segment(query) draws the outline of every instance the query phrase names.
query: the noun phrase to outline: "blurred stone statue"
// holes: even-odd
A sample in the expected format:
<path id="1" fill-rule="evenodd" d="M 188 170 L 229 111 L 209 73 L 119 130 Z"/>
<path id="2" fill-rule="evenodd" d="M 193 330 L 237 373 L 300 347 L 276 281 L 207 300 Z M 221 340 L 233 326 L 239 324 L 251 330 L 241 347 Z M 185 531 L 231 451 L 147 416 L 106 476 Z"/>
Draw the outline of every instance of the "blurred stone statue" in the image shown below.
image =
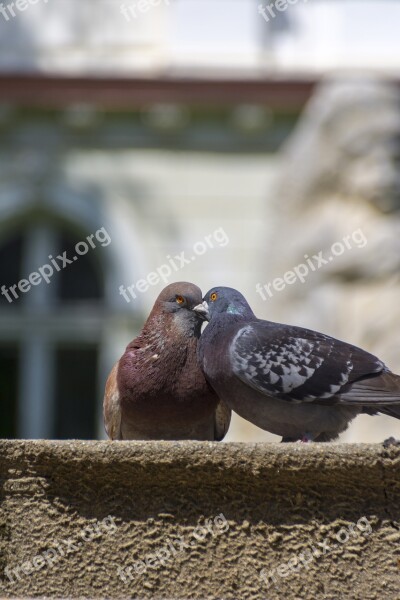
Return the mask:
<path id="1" fill-rule="evenodd" d="M 259 294 L 272 305 L 274 316 L 280 320 L 315 328 L 360 346 L 378 355 L 395 373 L 400 371 L 400 92 L 395 84 L 377 79 L 351 79 L 325 81 L 321 84 L 308 104 L 282 154 L 282 168 L 274 195 L 276 221 L 269 254 L 268 282 L 262 282 Z M 380 425 L 366 417 L 359 436 L 360 425 L 355 425 L 346 439 L 383 440 L 385 434 L 400 435 L 400 426 L 396 432 L 393 420 L 380 420 Z"/>

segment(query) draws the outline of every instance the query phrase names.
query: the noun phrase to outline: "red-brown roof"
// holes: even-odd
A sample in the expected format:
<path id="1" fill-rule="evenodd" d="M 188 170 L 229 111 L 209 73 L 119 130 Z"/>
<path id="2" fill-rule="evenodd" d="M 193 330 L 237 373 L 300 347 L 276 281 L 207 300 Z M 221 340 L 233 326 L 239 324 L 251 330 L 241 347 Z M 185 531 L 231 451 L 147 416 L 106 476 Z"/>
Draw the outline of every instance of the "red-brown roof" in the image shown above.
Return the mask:
<path id="1" fill-rule="evenodd" d="M 140 78 L 78 76 L 2 74 L 0 78 L 0 103 L 9 103 L 19 106 L 50 108 L 59 108 L 76 103 L 96 104 L 110 110 L 122 110 L 138 108 L 155 103 L 177 103 L 204 106 L 233 105 L 243 103 L 265 104 L 274 109 L 297 110 L 301 108 L 310 96 L 317 81 L 309 79 L 205 79 L 172 77 L 152 79 Z"/>

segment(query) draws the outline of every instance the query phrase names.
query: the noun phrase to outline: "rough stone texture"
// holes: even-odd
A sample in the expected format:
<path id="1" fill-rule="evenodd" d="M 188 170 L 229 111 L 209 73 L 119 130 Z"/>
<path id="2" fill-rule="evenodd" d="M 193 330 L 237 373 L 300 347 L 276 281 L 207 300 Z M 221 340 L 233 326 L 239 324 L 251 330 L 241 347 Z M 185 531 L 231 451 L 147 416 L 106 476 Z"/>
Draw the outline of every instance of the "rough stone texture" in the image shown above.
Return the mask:
<path id="1" fill-rule="evenodd" d="M 400 595 L 400 448 L 377 445 L 226 444 L 191 442 L 100 442 L 2 441 L 0 445 L 1 508 L 0 521 L 0 595 L 7 597 L 129 598 L 308 599 L 398 599 Z M 139 575 L 132 570 L 132 580 L 125 584 L 117 574 L 118 564 L 126 568 L 181 535 L 190 545 L 163 566 L 148 568 L 146 573 Z M 72 540 L 77 548 L 51 567 L 45 566 L 29 575 L 21 573 L 12 585 L 3 569 L 13 569 L 59 543 L 67 551 L 66 539 Z M 300 561 L 293 572 L 268 584 L 260 578 L 261 569 L 273 570 L 312 546 L 327 554 L 316 557 L 305 568 Z M 202 542 L 193 536 L 194 528 L 210 517 L 214 518 L 222 513 L 230 527 L 225 532 L 212 523 L 211 531 Z M 116 529 L 111 526 L 93 541 L 83 541 L 83 528 L 110 515 L 115 518 Z M 336 535 L 364 517 L 370 522 L 371 532 L 354 527 L 354 534 L 341 533 L 342 544 Z"/>

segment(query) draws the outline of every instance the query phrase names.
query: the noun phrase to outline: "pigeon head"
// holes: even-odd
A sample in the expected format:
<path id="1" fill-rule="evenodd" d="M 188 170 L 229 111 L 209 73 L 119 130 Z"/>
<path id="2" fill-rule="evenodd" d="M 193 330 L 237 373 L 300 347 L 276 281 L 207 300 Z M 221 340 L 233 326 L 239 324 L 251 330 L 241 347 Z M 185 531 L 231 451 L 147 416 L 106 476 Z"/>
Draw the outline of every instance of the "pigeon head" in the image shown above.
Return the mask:
<path id="1" fill-rule="evenodd" d="M 172 320 L 181 330 L 185 330 L 188 334 L 197 331 L 199 332 L 201 327 L 198 316 L 193 312 L 193 308 L 202 301 L 202 294 L 200 288 L 193 284 L 186 282 L 177 282 L 166 286 L 159 295 L 152 310 L 154 314 L 162 314 L 168 319 Z"/>
<path id="2" fill-rule="evenodd" d="M 226 314 L 236 319 L 249 318 L 255 318 L 255 315 L 244 297 L 240 292 L 232 288 L 226 287 L 215 287 L 208 291 L 205 295 L 202 303 L 194 307 L 194 312 L 204 319 L 210 321 L 217 315 Z"/>

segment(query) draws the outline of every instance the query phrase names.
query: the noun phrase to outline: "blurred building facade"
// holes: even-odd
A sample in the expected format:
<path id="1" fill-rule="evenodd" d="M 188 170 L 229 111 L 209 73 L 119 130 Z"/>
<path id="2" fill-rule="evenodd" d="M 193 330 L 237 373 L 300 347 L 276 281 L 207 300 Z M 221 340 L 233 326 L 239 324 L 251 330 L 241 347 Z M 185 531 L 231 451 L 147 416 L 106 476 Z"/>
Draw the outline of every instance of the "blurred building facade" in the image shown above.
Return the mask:
<path id="1" fill-rule="evenodd" d="M 395 75 L 400 67 L 400 54 L 392 51 L 397 42 L 394 24 L 400 8 L 393 2 L 370 2 L 364 7 L 361 27 L 359 2 L 300 1 L 266 19 L 257 1 L 168 0 L 144 4 L 106 0 L 39 0 L 20 12 L 0 14 L 0 281 L 8 289 L 62 253 L 73 256 L 75 245 L 103 228 L 112 242 L 100 244 L 50 278 L 9 302 L 4 294 L 0 299 L 0 400 L 2 408 L 1 437 L 103 437 L 101 402 L 106 375 L 126 344 L 137 333 L 157 294 L 171 280 L 192 280 L 206 290 L 219 282 L 242 289 L 260 316 L 284 319 L 283 302 L 264 302 L 256 292 L 256 284 L 270 279 L 269 274 L 280 267 L 280 259 L 302 231 L 284 220 L 276 205 L 290 202 L 279 190 L 279 176 L 290 182 L 291 174 L 284 170 L 289 160 L 281 149 L 290 136 L 302 110 L 322 76 L 338 69 L 364 69 L 371 66 L 382 75 Z M 120 292 L 168 264 L 172 274 L 134 297 Z M 277 439 L 236 419 L 228 439 Z M 328 330 L 322 318 L 313 322 L 312 309 L 299 309 L 294 300 L 286 306 L 293 321 Z M 191 260 L 179 270 L 170 262 L 183 252 Z M 365 42 L 369 30 L 379 41 L 372 47 Z"/>

